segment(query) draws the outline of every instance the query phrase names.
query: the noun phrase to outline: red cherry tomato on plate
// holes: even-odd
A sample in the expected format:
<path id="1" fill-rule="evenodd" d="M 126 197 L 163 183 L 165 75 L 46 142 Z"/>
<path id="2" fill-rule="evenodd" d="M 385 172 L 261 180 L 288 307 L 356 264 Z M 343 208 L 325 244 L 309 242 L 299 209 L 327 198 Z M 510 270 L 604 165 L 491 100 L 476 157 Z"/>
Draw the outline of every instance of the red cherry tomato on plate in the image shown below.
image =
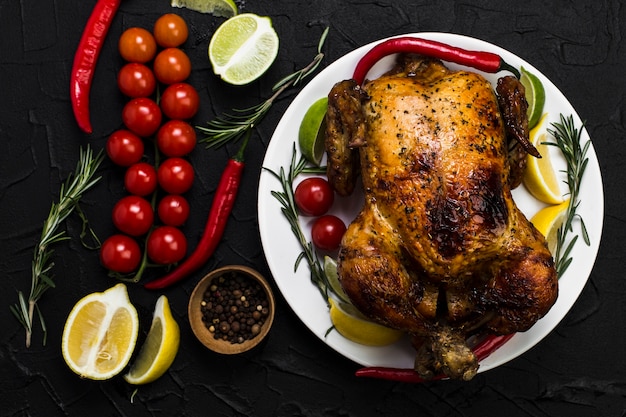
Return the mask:
<path id="1" fill-rule="evenodd" d="M 156 42 L 153 36 L 148 30 L 137 27 L 131 27 L 123 32 L 119 39 L 118 46 L 119 51 L 123 59 L 130 62 L 146 63 L 154 58 L 157 47 Z"/>
<path id="2" fill-rule="evenodd" d="M 325 251 L 333 251 L 337 249 L 346 230 L 346 227 L 343 221 L 334 215 L 323 215 L 315 220 L 312 226 L 311 233 L 313 244 L 318 248 Z"/>
<path id="3" fill-rule="evenodd" d="M 124 179 L 124 184 L 127 191 L 131 194 L 139 196 L 146 196 L 151 194 L 156 190 L 157 184 L 157 172 L 153 165 L 143 162 L 134 164 L 127 168 Z"/>
<path id="4" fill-rule="evenodd" d="M 157 207 L 157 211 L 159 218 L 165 225 L 176 226 L 180 226 L 185 223 L 189 216 L 190 210 L 189 204 L 186 198 L 180 195 L 169 194 L 163 197 L 159 202 Z"/>
<path id="5" fill-rule="evenodd" d="M 148 257 L 154 262 L 158 264 L 165 265 L 175 263 L 179 261 L 185 256 L 187 249 L 187 241 L 183 233 L 178 228 L 171 226 L 159 226 L 152 231 L 147 240 L 146 246 Z"/>
<path id="6" fill-rule="evenodd" d="M 172 157 L 179 157 L 189 154 L 195 147 L 197 140 L 195 129 L 188 123 L 182 120 L 170 120 L 161 126 L 161 127 L 157 133 L 157 145 L 159 149 L 164 155 Z"/>
<path id="7" fill-rule="evenodd" d="M 191 61 L 185 52 L 178 48 L 166 48 L 157 54 L 153 64 L 155 79 L 164 84 L 170 84 L 179 83 L 187 79 L 191 72 Z"/>
<path id="8" fill-rule="evenodd" d="M 110 135 L 106 144 L 106 150 L 107 154 L 113 163 L 120 166 L 129 166 L 140 161 L 144 152 L 144 145 L 142 139 L 128 130 L 121 129 Z"/>
<path id="9" fill-rule="evenodd" d="M 188 39 L 188 27 L 184 19 L 178 15 L 173 13 L 167 13 L 158 18 L 154 25 L 153 32 L 155 39 L 158 45 L 165 48 L 172 47 L 176 47 L 181 45 Z"/>
<path id="10" fill-rule="evenodd" d="M 188 191 L 192 186 L 195 174 L 192 166 L 187 160 L 177 157 L 172 157 L 164 160 L 158 168 L 157 173 L 158 184 L 168 193 L 173 194 L 182 194 Z"/>
<path id="11" fill-rule="evenodd" d="M 156 83 L 155 75 L 150 68 L 143 64 L 131 62 L 123 66 L 118 73 L 117 81 L 118 87 L 123 94 L 129 97 L 148 97 L 155 91 Z"/>
<path id="12" fill-rule="evenodd" d="M 127 128 L 140 137 L 147 137 L 151 136 L 157 131 L 161 124 L 162 118 L 162 113 L 160 107 L 152 99 L 145 97 L 139 97 L 131 100 L 125 105 L 122 111 L 122 120 Z"/>
<path id="13" fill-rule="evenodd" d="M 154 217 L 154 212 L 149 202 L 142 197 L 131 195 L 122 198 L 114 206 L 112 214 L 113 223 L 122 232 L 132 236 L 140 236 L 148 232 L 153 223 Z"/>
<path id="14" fill-rule="evenodd" d="M 294 193 L 295 202 L 302 214 L 306 216 L 319 216 L 326 213 L 330 208 L 334 201 L 334 192 L 328 181 L 320 177 L 311 177 L 304 180 L 298 184 Z"/>
<path id="15" fill-rule="evenodd" d="M 108 270 L 120 273 L 129 273 L 136 270 L 141 260 L 142 254 L 139 244 L 132 238 L 126 235 L 120 234 L 115 234 L 104 241 L 101 246 L 100 251 L 100 260 L 102 265 Z"/>
<path id="16" fill-rule="evenodd" d="M 161 95 L 160 104 L 162 111 L 169 119 L 180 119 L 184 120 L 192 117 L 197 113 L 199 106 L 199 96 L 195 88 L 189 84 L 185 83 L 176 83 L 168 86 Z"/>

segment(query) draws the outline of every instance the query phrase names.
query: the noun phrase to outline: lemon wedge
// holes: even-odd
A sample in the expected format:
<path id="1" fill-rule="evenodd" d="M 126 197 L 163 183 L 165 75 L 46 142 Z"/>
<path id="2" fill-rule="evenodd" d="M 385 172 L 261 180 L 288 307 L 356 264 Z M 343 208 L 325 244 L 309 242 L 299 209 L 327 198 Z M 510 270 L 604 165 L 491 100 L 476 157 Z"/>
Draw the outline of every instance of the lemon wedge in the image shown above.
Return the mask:
<path id="1" fill-rule="evenodd" d="M 78 301 L 72 309 L 66 321 L 62 337 L 62 354 L 65 361 L 72 371 L 84 378 L 99 380 L 108 379 L 120 373 L 130 360 L 135 346 L 138 333 L 138 316 L 135 307 L 131 304 L 125 285 L 120 283 L 105 291 L 89 294 Z"/>
<path id="2" fill-rule="evenodd" d="M 300 124 L 298 138 L 300 150 L 304 158 L 317 166 L 320 166 L 325 149 L 325 118 L 328 102 L 328 97 L 322 97 L 313 103 L 306 112 Z"/>
<path id="3" fill-rule="evenodd" d="M 238 9 L 233 0 L 171 0 L 171 6 L 174 7 L 185 8 L 202 13 L 208 13 L 218 17 L 224 17 L 228 18 L 234 16 L 238 13 Z"/>
<path id="4" fill-rule="evenodd" d="M 537 212 L 531 219 L 531 223 L 543 234 L 547 241 L 550 252 L 555 255 L 558 237 L 558 230 L 563 224 L 565 220 L 569 204 L 569 199 L 560 204 L 548 206 Z"/>
<path id="5" fill-rule="evenodd" d="M 352 341 L 363 345 L 374 346 L 385 346 L 396 342 L 403 336 L 403 332 L 380 325 L 369 320 L 359 313 L 353 305 L 334 300 L 333 298 L 329 298 L 330 310 L 330 318 L 336 330 L 344 337 Z"/>
<path id="6" fill-rule="evenodd" d="M 546 138 L 546 134 L 540 130 L 546 115 L 544 115 L 539 123 L 530 133 L 530 140 L 542 156 L 541 158 L 537 158 L 531 155 L 527 155 L 527 167 L 524 175 L 523 182 L 527 189 L 534 197 L 543 202 L 549 204 L 561 204 L 564 200 L 556 174 L 551 161 L 549 145 L 545 145 Z"/>
<path id="7" fill-rule="evenodd" d="M 127 382 L 131 384 L 137 385 L 150 383 L 162 376 L 169 368 L 173 362 L 178 351 L 180 340 L 180 332 L 179 327 L 172 315 L 167 297 L 163 295 L 158 298 L 153 315 L 151 326 L 146 339 L 139 352 L 128 373 L 123 377 Z"/>
<path id="8" fill-rule="evenodd" d="M 244 13 L 230 18 L 220 25 L 214 33 L 209 44 L 208 54 L 214 73 L 230 84 L 237 85 L 247 84 L 255 80 L 265 73 L 274 61 L 278 53 L 279 45 L 279 38 L 272 25 L 270 17 L 265 17 L 250 13 Z"/>

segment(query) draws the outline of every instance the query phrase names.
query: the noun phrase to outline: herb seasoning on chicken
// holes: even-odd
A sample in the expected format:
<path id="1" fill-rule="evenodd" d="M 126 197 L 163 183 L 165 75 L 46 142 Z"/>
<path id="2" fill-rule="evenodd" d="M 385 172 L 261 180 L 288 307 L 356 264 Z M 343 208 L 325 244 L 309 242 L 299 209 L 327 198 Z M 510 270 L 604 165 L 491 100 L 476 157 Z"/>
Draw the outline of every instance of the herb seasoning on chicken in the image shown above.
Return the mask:
<path id="1" fill-rule="evenodd" d="M 527 330 L 549 310 L 556 300 L 558 287 L 554 263 L 544 238 L 525 217 L 512 199 L 511 189 L 519 184 L 526 153 L 536 152 L 529 142 L 523 86 L 512 76 L 499 83 L 497 96 L 489 82 L 476 72 L 451 71 L 439 61 L 412 55 L 399 55 L 396 67 L 378 79 L 366 81 L 362 87 L 350 80 L 337 83 L 329 94 L 326 142 L 329 180 L 339 194 L 350 194 L 358 174 L 362 177 L 365 196 L 364 206 L 345 234 L 339 254 L 338 269 L 341 284 L 355 306 L 368 317 L 384 325 L 407 331 L 417 351 L 415 368 L 425 379 L 442 373 L 452 378 L 469 380 L 476 374 L 479 364 L 466 341 L 472 335 L 482 333 L 506 334 Z"/>

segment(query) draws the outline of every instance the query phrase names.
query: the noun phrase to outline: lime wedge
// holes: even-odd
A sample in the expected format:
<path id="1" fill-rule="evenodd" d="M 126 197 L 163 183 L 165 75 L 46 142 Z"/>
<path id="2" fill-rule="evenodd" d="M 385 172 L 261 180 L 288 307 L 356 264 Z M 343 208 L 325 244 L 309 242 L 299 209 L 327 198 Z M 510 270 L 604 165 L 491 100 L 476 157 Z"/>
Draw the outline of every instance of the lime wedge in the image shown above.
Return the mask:
<path id="1" fill-rule="evenodd" d="M 233 0 L 171 0 L 171 7 L 187 8 L 202 13 L 207 13 L 212 14 L 215 16 L 229 18 L 238 14 L 238 9 Z"/>
<path id="2" fill-rule="evenodd" d="M 324 271 L 327 278 L 328 283 L 333 293 L 343 302 L 350 303 L 350 301 L 347 295 L 344 291 L 339 281 L 337 269 L 337 264 L 335 260 L 329 256 L 324 256 Z"/>
<path id="3" fill-rule="evenodd" d="M 322 97 L 311 105 L 305 114 L 300 125 L 298 138 L 299 142 L 299 146 L 302 153 L 306 160 L 318 166 L 320 165 L 325 149 L 325 118 L 328 101 L 327 97 Z"/>
<path id="4" fill-rule="evenodd" d="M 279 45 L 278 35 L 273 28 L 271 18 L 263 17 L 250 13 L 235 16 L 227 20 L 218 27 L 211 39 L 208 50 L 209 59 L 212 65 L 214 73 L 230 84 L 239 85 L 247 84 L 255 80 L 265 73 L 274 61 L 278 53 Z"/>
<path id="5" fill-rule="evenodd" d="M 526 91 L 525 94 L 529 106 L 527 112 L 529 121 L 528 124 L 528 128 L 531 129 L 537 125 L 542 115 L 545 102 L 545 90 L 543 85 L 537 76 L 529 72 L 522 67 L 521 68 L 521 72 L 520 83 L 524 86 Z"/>

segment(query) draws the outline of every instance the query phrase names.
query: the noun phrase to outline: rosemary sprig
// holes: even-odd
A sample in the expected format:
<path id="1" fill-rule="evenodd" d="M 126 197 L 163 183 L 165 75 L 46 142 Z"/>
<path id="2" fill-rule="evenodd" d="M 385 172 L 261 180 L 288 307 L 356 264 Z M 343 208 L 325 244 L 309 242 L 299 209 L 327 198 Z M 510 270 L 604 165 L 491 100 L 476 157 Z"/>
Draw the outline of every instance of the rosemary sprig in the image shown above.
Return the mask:
<path id="1" fill-rule="evenodd" d="M 296 271 L 302 260 L 305 259 L 309 267 L 311 274 L 311 280 L 318 288 L 325 300 L 328 299 L 329 284 L 326 275 L 312 244 L 306 237 L 303 232 L 299 222 L 299 213 L 294 198 L 293 184 L 296 177 L 303 173 L 318 173 L 320 169 L 316 167 L 311 168 L 307 166 L 307 161 L 301 156 L 297 158 L 296 148 L 294 143 L 289 171 L 286 173 L 284 167 L 280 167 L 278 174 L 268 168 L 264 168 L 281 182 L 282 191 L 271 191 L 271 193 L 281 204 L 281 211 L 288 221 L 294 234 L 300 243 L 302 250 L 295 262 L 294 271 Z"/>
<path id="2" fill-rule="evenodd" d="M 589 236 L 582 217 L 576 213 L 580 203 L 579 198 L 580 187 L 588 162 L 586 155 L 591 143 L 589 140 L 581 146 L 581 138 L 582 130 L 575 127 L 573 116 L 566 117 L 560 114 L 560 122 L 551 123 L 554 129 L 547 129 L 554 138 L 556 142 L 545 142 L 545 144 L 558 147 L 566 160 L 566 168 L 565 172 L 567 176 L 566 183 L 569 190 L 569 201 L 564 224 L 557 230 L 557 241 L 555 257 L 557 274 L 561 277 L 572 261 L 571 252 L 578 238 L 577 234 L 567 243 L 568 234 L 573 231 L 573 223 L 577 218 L 580 222 L 582 238 L 586 244 L 590 244 Z"/>
<path id="3" fill-rule="evenodd" d="M 61 241 L 69 239 L 66 235 L 64 230 L 59 230 L 61 224 L 78 206 L 79 201 L 83 194 L 99 181 L 100 177 L 93 178 L 105 155 L 101 152 L 95 156 L 89 145 L 86 150 L 80 150 L 79 160 L 74 174 L 69 176 L 65 183 L 61 185 L 58 204 L 53 203 L 47 218 L 44 223 L 40 239 L 34 250 L 34 257 L 31 268 L 31 286 L 30 293 L 27 300 L 22 291 L 18 291 L 18 303 L 9 307 L 26 331 L 26 347 L 30 347 L 33 328 L 33 319 L 36 310 L 44 335 L 44 346 L 46 341 L 47 329 L 41 312 L 37 304 L 40 299 L 49 288 L 54 288 L 55 285 L 51 271 L 54 265 L 52 258 L 53 250 L 50 246 Z"/>
<path id="4" fill-rule="evenodd" d="M 261 103 L 249 108 L 241 109 L 233 109 L 231 113 L 225 113 L 208 122 L 206 127 L 201 126 L 197 126 L 198 130 L 207 135 L 199 141 L 206 144 L 207 148 L 217 148 L 229 142 L 238 140 L 249 130 L 260 123 L 273 104 L 283 92 L 289 88 L 298 84 L 317 69 L 324 57 L 322 50 L 329 28 L 326 28 L 323 32 L 318 43 L 317 54 L 307 66 L 287 76 L 274 85 L 272 89 L 273 95 Z"/>

